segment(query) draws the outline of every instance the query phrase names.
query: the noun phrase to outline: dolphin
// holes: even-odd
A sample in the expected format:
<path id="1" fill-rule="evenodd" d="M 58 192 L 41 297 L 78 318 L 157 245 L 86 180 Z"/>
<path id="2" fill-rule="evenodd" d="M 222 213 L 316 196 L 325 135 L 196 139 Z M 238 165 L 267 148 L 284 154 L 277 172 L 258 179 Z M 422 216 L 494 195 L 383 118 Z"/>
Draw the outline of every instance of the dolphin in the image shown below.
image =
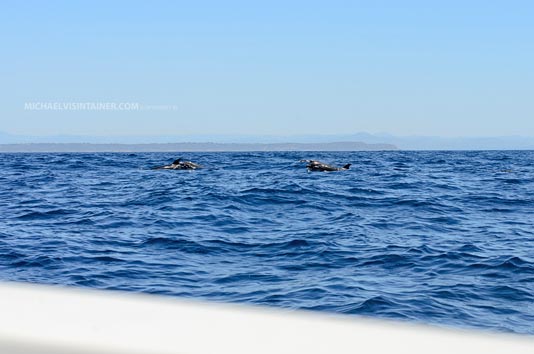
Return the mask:
<path id="1" fill-rule="evenodd" d="M 342 171 L 347 170 L 350 168 L 351 164 L 347 164 L 342 167 L 337 167 L 323 163 L 319 161 L 313 160 L 300 160 L 300 162 L 306 162 L 308 166 L 306 166 L 308 171 L 326 172 L 335 171 Z"/>
<path id="2" fill-rule="evenodd" d="M 168 165 L 158 166 L 151 169 L 159 170 L 161 169 L 182 170 L 194 170 L 202 168 L 202 166 L 197 164 L 190 161 L 182 161 L 180 157 Z"/>

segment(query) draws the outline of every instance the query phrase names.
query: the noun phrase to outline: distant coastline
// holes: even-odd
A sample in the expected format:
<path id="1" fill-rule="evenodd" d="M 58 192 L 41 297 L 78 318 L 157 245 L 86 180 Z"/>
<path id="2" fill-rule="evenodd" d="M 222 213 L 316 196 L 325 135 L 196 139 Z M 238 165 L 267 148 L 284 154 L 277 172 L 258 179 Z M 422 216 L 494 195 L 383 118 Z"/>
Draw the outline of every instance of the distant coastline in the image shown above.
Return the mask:
<path id="1" fill-rule="evenodd" d="M 191 152 L 234 152 L 257 151 L 370 151 L 399 150 L 394 144 L 371 143 L 355 142 L 347 141 L 345 142 L 317 143 L 201 143 L 197 142 L 183 143 L 157 143 L 135 144 L 89 143 L 26 143 L 0 144 L 0 152 L 172 152 L 176 151 Z"/>
<path id="2" fill-rule="evenodd" d="M 461 137 L 420 136 L 398 136 L 386 134 L 371 134 L 363 132 L 342 134 L 294 135 L 283 136 L 271 135 L 205 135 L 117 136 L 65 135 L 35 136 L 10 134 L 0 131 L 0 151 L 6 152 L 11 151 L 29 152 L 38 151 L 78 152 L 123 151 L 235 151 L 311 151 L 315 150 L 334 151 L 412 150 L 534 150 L 534 137 L 530 136 Z"/>

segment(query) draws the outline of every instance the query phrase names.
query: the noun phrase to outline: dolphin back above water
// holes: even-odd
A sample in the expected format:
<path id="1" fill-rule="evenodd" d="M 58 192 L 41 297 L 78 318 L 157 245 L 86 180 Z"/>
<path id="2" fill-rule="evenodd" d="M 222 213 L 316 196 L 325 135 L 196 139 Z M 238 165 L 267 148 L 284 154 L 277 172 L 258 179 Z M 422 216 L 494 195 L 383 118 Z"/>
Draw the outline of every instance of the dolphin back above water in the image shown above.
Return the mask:
<path id="1" fill-rule="evenodd" d="M 300 162 L 306 162 L 308 171 L 323 172 L 340 171 L 347 170 L 350 168 L 351 164 L 347 164 L 342 167 L 337 167 L 315 160 L 300 160 Z"/>
<path id="2" fill-rule="evenodd" d="M 168 170 L 194 170 L 202 168 L 202 166 L 197 164 L 190 161 L 183 161 L 182 162 L 180 158 L 172 162 L 172 163 L 168 165 L 158 166 L 151 169 L 159 170 L 163 169 Z"/>

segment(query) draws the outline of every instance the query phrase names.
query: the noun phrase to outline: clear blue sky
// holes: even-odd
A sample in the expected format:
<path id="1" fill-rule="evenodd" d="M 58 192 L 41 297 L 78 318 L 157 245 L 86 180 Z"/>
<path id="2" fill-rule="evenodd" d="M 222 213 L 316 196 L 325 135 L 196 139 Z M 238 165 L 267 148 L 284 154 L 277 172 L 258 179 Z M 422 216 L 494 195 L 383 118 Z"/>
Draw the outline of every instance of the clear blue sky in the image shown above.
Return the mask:
<path id="1" fill-rule="evenodd" d="M 534 1 L 263 1 L 85 1 L 13 1 L 3 2 L 0 14 L 0 131 L 16 134 L 52 135 L 57 134 L 111 135 L 252 134 L 334 134 L 358 132 L 384 132 L 401 135 L 481 136 L 508 135 L 534 135 Z M 24 111 L 24 102 L 138 102 L 149 105 L 175 105 L 177 110 L 124 112 Z"/>

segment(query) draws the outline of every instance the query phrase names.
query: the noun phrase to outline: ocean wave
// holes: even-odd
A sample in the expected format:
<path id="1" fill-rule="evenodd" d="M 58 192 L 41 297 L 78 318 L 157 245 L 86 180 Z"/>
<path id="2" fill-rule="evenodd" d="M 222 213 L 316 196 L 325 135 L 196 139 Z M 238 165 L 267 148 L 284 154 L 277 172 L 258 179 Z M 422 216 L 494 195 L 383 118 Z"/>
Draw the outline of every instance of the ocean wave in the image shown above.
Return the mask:
<path id="1" fill-rule="evenodd" d="M 0 279 L 37 282 L 170 295 L 382 317 L 466 327 L 475 327 L 534 334 L 533 284 L 534 280 L 534 232 L 531 225 L 534 183 L 534 152 L 394 152 L 161 153 L 43 154 L 3 154 L 0 165 Z M 308 173 L 299 159 L 312 158 L 335 164 L 353 163 L 348 171 L 329 173 Z M 181 156 L 206 166 L 202 171 L 154 171 L 149 168 Z"/>

